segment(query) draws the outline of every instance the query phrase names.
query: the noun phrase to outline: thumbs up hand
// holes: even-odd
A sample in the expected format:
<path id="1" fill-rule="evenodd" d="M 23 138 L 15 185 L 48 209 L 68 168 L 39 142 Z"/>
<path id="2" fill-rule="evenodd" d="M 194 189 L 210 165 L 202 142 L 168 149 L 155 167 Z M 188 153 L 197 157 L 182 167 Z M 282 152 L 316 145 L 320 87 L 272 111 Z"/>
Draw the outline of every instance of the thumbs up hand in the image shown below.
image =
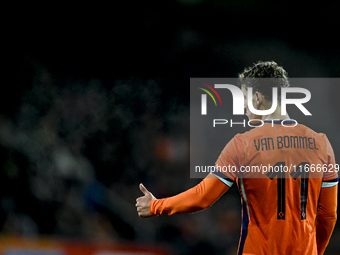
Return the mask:
<path id="1" fill-rule="evenodd" d="M 136 199 L 136 204 L 137 210 L 139 217 L 143 218 L 150 217 L 152 216 L 150 210 L 150 205 L 152 200 L 155 199 L 156 199 L 151 192 L 150 192 L 145 188 L 143 184 L 140 184 L 139 187 L 144 196 L 140 197 Z"/>

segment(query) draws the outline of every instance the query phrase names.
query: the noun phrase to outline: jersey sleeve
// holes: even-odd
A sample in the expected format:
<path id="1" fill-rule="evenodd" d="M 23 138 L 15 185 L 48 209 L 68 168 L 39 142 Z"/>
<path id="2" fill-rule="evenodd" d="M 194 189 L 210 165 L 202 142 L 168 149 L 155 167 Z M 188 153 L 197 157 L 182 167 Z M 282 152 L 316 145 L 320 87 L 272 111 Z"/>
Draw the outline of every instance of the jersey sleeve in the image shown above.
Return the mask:
<path id="1" fill-rule="evenodd" d="M 244 154 L 244 148 L 241 135 L 237 135 L 232 139 L 231 139 L 222 151 L 215 164 L 215 170 L 214 174 L 223 182 L 228 186 L 231 187 L 238 177 L 240 162 Z"/>
<path id="2" fill-rule="evenodd" d="M 321 189 L 318 206 L 318 211 L 316 221 L 316 238 L 317 244 L 318 254 L 323 255 L 328 244 L 337 220 L 337 200 L 338 186 L 336 185 L 329 188 Z"/>
<path id="3" fill-rule="evenodd" d="M 213 176 L 208 175 L 205 179 L 202 180 L 199 184 L 192 188 L 177 195 L 171 197 L 160 199 L 153 199 L 150 205 L 150 210 L 151 214 L 155 216 L 162 215 L 169 215 L 181 213 L 191 213 L 200 211 L 210 206 L 217 200 L 226 192 L 228 191 L 229 187 L 225 185 L 212 175 Z"/>
<path id="4" fill-rule="evenodd" d="M 327 155 L 327 170 L 324 172 L 322 182 L 322 188 L 327 188 L 332 187 L 338 184 L 339 180 L 338 175 L 338 168 L 336 164 L 335 159 L 334 152 L 330 143 L 326 136 L 327 135 L 324 136 L 325 140 L 325 148 Z"/>

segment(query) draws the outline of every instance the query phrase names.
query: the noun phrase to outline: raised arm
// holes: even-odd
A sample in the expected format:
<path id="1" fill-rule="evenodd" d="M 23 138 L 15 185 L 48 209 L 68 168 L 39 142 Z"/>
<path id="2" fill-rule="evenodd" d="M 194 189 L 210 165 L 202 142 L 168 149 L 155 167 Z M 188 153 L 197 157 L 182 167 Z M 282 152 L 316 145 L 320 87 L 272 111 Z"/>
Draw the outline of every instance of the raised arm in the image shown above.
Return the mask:
<path id="1" fill-rule="evenodd" d="M 138 215 L 141 217 L 148 217 L 165 214 L 170 215 L 177 213 L 191 213 L 199 211 L 204 209 L 210 206 L 222 196 L 230 187 L 224 183 L 218 178 L 213 174 L 209 173 L 206 178 L 202 180 L 199 184 L 192 188 L 175 196 L 170 197 L 161 199 L 156 199 L 141 183 L 140 188 L 145 195 L 136 199 L 137 203 L 136 204 Z"/>

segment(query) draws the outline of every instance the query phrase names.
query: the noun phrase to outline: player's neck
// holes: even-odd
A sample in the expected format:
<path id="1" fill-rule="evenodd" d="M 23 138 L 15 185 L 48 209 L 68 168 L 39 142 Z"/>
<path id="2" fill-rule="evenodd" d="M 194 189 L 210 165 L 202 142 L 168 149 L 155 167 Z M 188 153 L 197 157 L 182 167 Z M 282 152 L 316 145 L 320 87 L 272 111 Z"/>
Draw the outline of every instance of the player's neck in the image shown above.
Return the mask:
<path id="1" fill-rule="evenodd" d="M 262 116 L 262 120 L 270 119 L 271 120 L 277 119 L 278 120 L 290 119 L 289 115 L 288 114 L 287 112 L 285 115 L 282 115 L 281 112 L 281 107 L 278 106 L 275 111 L 271 114 L 270 115 L 266 115 Z"/>

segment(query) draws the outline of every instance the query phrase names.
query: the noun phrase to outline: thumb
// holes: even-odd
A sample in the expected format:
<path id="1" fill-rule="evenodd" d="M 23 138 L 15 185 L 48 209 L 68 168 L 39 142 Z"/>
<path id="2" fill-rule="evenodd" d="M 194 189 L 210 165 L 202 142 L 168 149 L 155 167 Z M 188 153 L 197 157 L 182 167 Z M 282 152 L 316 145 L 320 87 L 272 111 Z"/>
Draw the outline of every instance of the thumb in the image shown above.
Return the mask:
<path id="1" fill-rule="evenodd" d="M 140 189 L 143 194 L 146 195 L 150 194 L 150 193 L 145 187 L 142 183 L 139 185 L 139 187 Z"/>

